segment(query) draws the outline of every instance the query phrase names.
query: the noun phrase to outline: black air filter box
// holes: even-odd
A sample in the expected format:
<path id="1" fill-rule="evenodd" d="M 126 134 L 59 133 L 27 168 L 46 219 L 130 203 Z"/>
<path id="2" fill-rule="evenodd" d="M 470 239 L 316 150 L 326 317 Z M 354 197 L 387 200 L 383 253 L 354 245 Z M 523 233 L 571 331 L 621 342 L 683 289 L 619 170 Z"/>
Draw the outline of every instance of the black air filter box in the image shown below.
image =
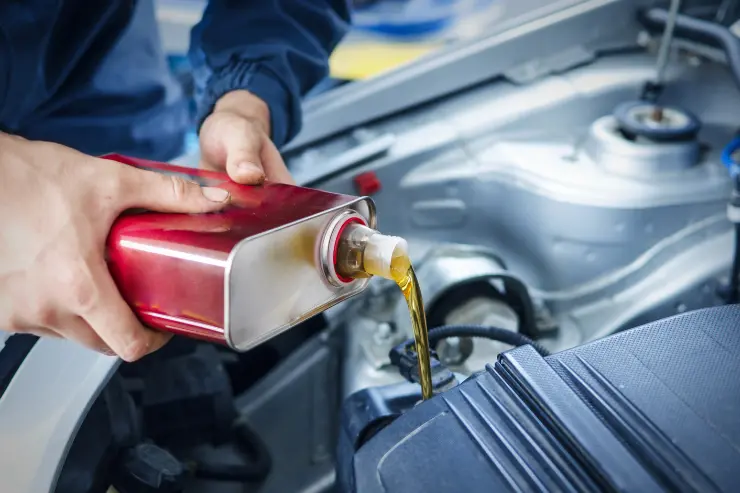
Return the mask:
<path id="1" fill-rule="evenodd" d="M 504 353 L 495 364 L 455 388 L 409 410 L 379 431 L 358 443 L 358 410 L 371 417 L 367 409 L 394 406 L 380 401 L 378 389 L 354 395 L 345 407 L 339 453 L 340 489 L 355 493 L 471 493 L 557 491 L 615 491 L 647 493 L 657 491 L 740 492 L 740 306 L 728 306 L 693 312 L 659 321 L 545 358 L 527 345 Z M 366 406 L 358 405 L 366 397 Z"/>

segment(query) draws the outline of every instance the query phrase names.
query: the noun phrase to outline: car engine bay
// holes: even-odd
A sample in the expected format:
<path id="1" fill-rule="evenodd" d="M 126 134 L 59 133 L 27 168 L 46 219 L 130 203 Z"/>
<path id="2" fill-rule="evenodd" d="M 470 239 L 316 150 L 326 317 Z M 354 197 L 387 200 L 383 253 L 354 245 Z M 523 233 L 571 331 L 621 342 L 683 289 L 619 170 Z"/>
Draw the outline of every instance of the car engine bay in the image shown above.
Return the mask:
<path id="1" fill-rule="evenodd" d="M 521 334 L 555 357 L 580 346 L 682 314 L 738 302 L 736 237 L 731 200 L 735 188 L 728 161 L 739 162 L 740 96 L 740 2 L 712 1 L 568 0 L 531 8 L 532 1 L 518 1 L 496 31 L 462 46 L 454 46 L 376 78 L 339 87 L 306 102 L 305 131 L 283 152 L 299 184 L 339 193 L 373 197 L 382 231 L 407 239 L 422 290 L 430 329 L 443 326 L 491 326 Z M 127 491 L 246 492 L 413 491 L 386 481 L 381 489 L 347 477 L 352 454 L 416 405 L 419 385 L 407 382 L 391 354 L 412 335 L 408 309 L 395 283 L 375 278 L 363 294 L 246 353 L 181 339 L 139 362 L 118 366 L 89 359 L 97 373 L 58 373 L 59 402 L 83 401 L 59 411 L 67 424 L 33 439 L 57 444 L 27 470 L 36 478 L 27 491 L 85 492 Z M 434 352 L 440 369 L 450 376 L 434 401 L 451 405 L 466 379 L 500 378 L 488 364 L 515 365 L 526 349 L 495 340 L 454 335 L 440 338 Z M 7 399 L 20 391 L 0 380 L 0 438 L 23 423 L 11 422 Z M 511 491 L 546 491 L 548 484 L 514 479 L 507 483 Z M 557 491 L 588 491 L 596 482 L 556 482 Z M 5 346 L 25 355 L 45 348 L 9 341 Z M 725 490 L 721 485 L 696 482 L 684 491 Z M 90 391 L 64 391 L 66 377 Z M 341 442 L 348 428 L 357 431 L 353 445 Z M 70 359 L 82 366 L 86 359 L 70 352 Z M 671 8 L 682 7 L 672 21 Z"/>

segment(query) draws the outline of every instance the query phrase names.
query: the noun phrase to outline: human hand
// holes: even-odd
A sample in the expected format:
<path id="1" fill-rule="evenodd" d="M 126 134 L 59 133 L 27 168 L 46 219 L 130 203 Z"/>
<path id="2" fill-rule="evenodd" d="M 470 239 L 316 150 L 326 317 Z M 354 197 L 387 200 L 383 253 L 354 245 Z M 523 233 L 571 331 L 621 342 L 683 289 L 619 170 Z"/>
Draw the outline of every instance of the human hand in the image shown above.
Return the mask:
<path id="1" fill-rule="evenodd" d="M 142 170 L 112 161 L 94 158 L 56 144 L 30 141 L 0 133 L 0 328 L 15 332 L 71 339 L 92 349 L 133 362 L 167 343 L 169 335 L 144 328 L 119 293 L 105 262 L 105 243 L 112 224 L 124 210 L 136 208 L 177 213 L 199 213 L 220 210 L 228 201 L 228 192 L 217 188 L 203 188 L 179 178 Z"/>
<path id="2" fill-rule="evenodd" d="M 239 90 L 230 92 L 220 98 L 211 114 L 205 119 L 200 131 L 201 167 L 210 170 L 227 172 L 231 179 L 238 183 L 254 185 L 260 184 L 265 180 L 295 184 L 278 150 L 270 138 L 270 119 L 268 107 L 262 100 L 247 91 Z"/>

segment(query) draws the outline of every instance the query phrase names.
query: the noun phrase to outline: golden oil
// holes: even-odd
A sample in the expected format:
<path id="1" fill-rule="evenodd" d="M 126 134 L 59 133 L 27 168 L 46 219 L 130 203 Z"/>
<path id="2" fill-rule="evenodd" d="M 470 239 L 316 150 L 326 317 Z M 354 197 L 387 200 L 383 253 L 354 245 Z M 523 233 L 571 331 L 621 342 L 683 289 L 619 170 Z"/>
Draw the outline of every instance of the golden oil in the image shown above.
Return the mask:
<path id="1" fill-rule="evenodd" d="M 420 382 L 422 390 L 422 398 L 426 400 L 433 396 L 433 390 L 431 373 L 430 352 L 428 337 L 428 331 L 422 295 L 418 281 L 408 255 L 404 254 L 392 258 L 391 267 L 393 279 L 402 291 L 408 307 L 414 335 L 415 347 L 418 357 Z"/>
<path id="2" fill-rule="evenodd" d="M 379 276 L 394 281 L 402 292 L 408 307 L 413 330 L 415 345 L 419 364 L 418 368 L 423 400 L 433 397 L 430 355 L 426 318 L 421 290 L 408 254 L 406 242 L 400 238 L 383 235 L 365 226 L 358 225 L 348 228 L 340 240 L 338 249 L 337 270 L 347 277 L 366 277 L 370 275 Z"/>

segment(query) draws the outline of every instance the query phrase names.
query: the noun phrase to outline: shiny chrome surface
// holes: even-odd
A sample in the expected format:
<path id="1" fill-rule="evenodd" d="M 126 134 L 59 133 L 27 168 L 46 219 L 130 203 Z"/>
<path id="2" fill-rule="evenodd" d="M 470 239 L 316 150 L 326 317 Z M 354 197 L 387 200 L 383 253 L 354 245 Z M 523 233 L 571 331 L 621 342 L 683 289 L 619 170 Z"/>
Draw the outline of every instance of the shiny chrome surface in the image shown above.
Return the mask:
<path id="1" fill-rule="evenodd" d="M 152 328 L 223 344 L 244 351 L 280 333 L 362 290 L 367 282 L 350 282 L 333 289 L 325 284 L 320 249 L 329 223 L 336 214 L 348 212 L 364 217 L 363 222 L 375 224 L 374 208 L 370 199 L 269 182 L 257 187 L 236 184 L 224 174 L 186 168 L 111 154 L 108 159 L 143 168 L 180 175 L 184 178 L 229 190 L 230 205 L 216 213 L 191 215 L 154 213 L 128 214 L 117 219 L 106 242 L 108 266 L 121 294 L 142 321 Z"/>
<path id="2" fill-rule="evenodd" d="M 313 316 L 363 291 L 368 284 L 368 279 L 358 279 L 350 283 L 333 286 L 325 281 L 322 264 L 322 243 L 327 234 L 331 235 L 335 230 L 329 227 L 338 214 L 346 213 L 360 215 L 370 226 L 376 223 L 371 199 L 360 198 L 341 206 L 327 210 L 303 220 L 248 238 L 239 243 L 230 254 L 225 278 L 225 336 L 229 345 L 236 350 L 245 351 Z"/>

